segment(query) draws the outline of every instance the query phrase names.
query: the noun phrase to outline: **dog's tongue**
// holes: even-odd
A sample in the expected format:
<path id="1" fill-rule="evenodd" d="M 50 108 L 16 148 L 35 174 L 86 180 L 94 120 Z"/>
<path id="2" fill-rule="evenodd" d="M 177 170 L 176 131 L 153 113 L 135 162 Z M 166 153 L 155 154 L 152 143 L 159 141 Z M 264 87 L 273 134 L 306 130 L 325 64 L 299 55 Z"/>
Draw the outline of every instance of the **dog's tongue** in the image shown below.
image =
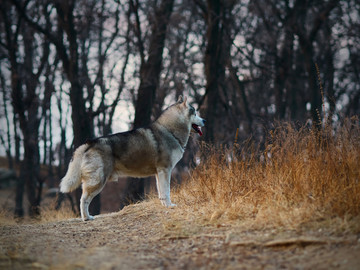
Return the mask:
<path id="1" fill-rule="evenodd" d="M 201 136 L 203 135 L 202 130 L 201 132 L 201 127 L 195 124 L 192 124 L 193 129 Z"/>

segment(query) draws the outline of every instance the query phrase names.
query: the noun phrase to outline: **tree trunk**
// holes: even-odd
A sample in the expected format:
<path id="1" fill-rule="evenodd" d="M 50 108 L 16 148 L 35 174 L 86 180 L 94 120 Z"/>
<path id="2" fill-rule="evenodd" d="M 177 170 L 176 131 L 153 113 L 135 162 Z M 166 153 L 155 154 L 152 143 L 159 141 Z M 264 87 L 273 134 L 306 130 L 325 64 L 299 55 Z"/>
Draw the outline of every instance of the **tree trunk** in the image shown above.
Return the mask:
<path id="1" fill-rule="evenodd" d="M 24 136 L 24 157 L 21 168 L 22 177 L 25 179 L 26 192 L 29 203 L 29 216 L 34 217 L 40 214 L 39 210 L 41 194 L 38 194 L 37 185 L 41 186 L 39 179 L 40 162 L 39 159 L 39 149 L 37 140 L 35 140 L 35 136 L 38 136 L 37 132 L 32 131 L 30 136 Z"/>
<path id="2" fill-rule="evenodd" d="M 73 144 L 74 150 L 85 142 L 89 138 L 93 137 L 93 119 L 87 112 L 85 105 L 85 100 L 83 94 L 83 87 L 80 81 L 79 60 L 77 32 L 75 24 L 74 15 L 75 2 L 68 1 L 60 2 L 55 4 L 58 15 L 60 26 L 65 30 L 69 44 L 67 52 L 60 51 L 66 46 L 62 43 L 56 46 L 64 67 L 65 72 L 71 85 L 70 90 L 70 101 L 72 109 L 71 115 L 73 126 L 73 136 L 74 134 Z M 97 195 L 92 202 L 89 209 L 91 215 L 96 215 L 100 213 L 100 195 Z M 75 193 L 77 201 L 80 202 L 81 190 L 77 189 Z"/>
<path id="3" fill-rule="evenodd" d="M 293 42 L 293 34 L 287 29 L 285 29 L 285 37 L 280 52 L 280 56 L 276 55 L 275 66 L 275 83 L 274 81 L 275 95 L 276 118 L 280 120 L 284 119 L 286 115 L 286 111 L 288 98 L 289 94 L 285 92 L 285 88 L 292 65 L 292 57 L 291 57 L 293 49 L 292 50 Z M 287 91 L 291 91 L 288 88 Z"/>
<path id="4" fill-rule="evenodd" d="M 3 101 L 4 115 L 6 122 L 6 128 L 7 132 L 6 136 L 7 140 L 7 143 L 6 143 L 4 138 L 4 143 L 3 143 L 6 150 L 6 154 L 8 161 L 8 167 L 11 171 L 14 167 L 13 160 L 13 158 L 11 154 L 12 147 L 11 142 L 10 123 L 8 111 L 7 107 L 8 105 L 7 104 L 6 89 L 5 91 L 6 86 L 5 84 L 5 80 L 1 73 L 1 86 L 3 90 Z"/>
<path id="5" fill-rule="evenodd" d="M 223 36 L 221 29 L 221 3 L 217 0 L 207 0 L 207 12 L 206 16 L 207 26 L 207 31 L 206 35 L 207 43 L 205 54 L 205 69 L 206 85 L 205 102 L 204 115 L 207 122 L 204 140 L 208 142 L 214 142 L 215 137 L 216 123 L 219 107 L 219 102 L 220 98 L 219 94 L 220 88 L 220 82 L 225 78 L 225 69 L 224 64 L 221 60 Z"/>
<path id="6" fill-rule="evenodd" d="M 13 115 L 14 122 L 15 140 L 16 144 L 15 147 L 16 161 L 19 162 L 19 150 L 17 130 L 17 123 L 19 118 L 24 118 L 24 107 L 23 100 L 22 85 L 21 78 L 19 72 L 19 65 L 17 57 L 18 38 L 19 32 L 13 33 L 8 12 L 9 8 L 5 1 L 4 6 L 1 10 L 4 22 L 6 33 L 6 43 L 8 52 L 8 56 L 10 64 L 11 80 L 11 99 L 14 112 L 14 117 Z M 15 206 L 15 211 L 14 213 L 16 217 L 23 217 L 24 213 L 23 207 L 24 179 L 21 174 L 18 180 L 16 189 Z"/>
<path id="7" fill-rule="evenodd" d="M 137 99 L 135 107 L 135 111 L 134 128 L 136 128 L 147 125 L 151 122 L 152 111 L 156 90 L 159 84 L 159 79 L 162 67 L 162 56 L 165 43 L 167 28 L 170 16 L 172 12 L 174 0 L 163 0 L 160 6 L 155 13 L 155 21 L 152 26 L 152 32 L 150 40 L 148 59 L 140 68 L 140 86 L 139 86 Z"/>
<path id="8" fill-rule="evenodd" d="M 314 55 L 314 48 L 313 43 L 319 31 L 323 25 L 325 21 L 330 15 L 331 11 L 338 6 L 339 0 L 332 0 L 326 3 L 326 6 L 325 6 L 314 15 L 313 23 L 310 31 L 306 29 L 304 22 L 304 18 L 306 17 L 308 9 L 306 9 L 307 1 L 297 0 L 294 5 L 294 9 L 296 9 L 298 19 L 298 23 L 293 24 L 294 33 L 295 32 L 299 38 L 299 44 L 304 57 L 303 61 L 304 61 L 305 68 L 308 74 L 308 87 L 310 96 L 311 110 L 311 116 L 315 127 L 320 128 L 321 126 L 321 115 L 322 109 L 321 107 L 322 103 L 321 90 L 318 86 L 318 78 L 315 64 Z"/>
<path id="9" fill-rule="evenodd" d="M 167 29 L 171 13 L 172 13 L 174 0 L 162 0 L 160 7 L 156 8 L 150 41 L 147 61 L 143 62 L 140 68 L 140 83 L 135 108 L 134 128 L 143 127 L 151 123 L 152 109 L 154 104 L 156 89 L 158 88 L 160 75 L 162 67 L 163 51 L 165 44 Z M 127 188 L 124 203 L 135 202 L 144 199 L 144 179 L 128 179 Z"/>
<path id="10" fill-rule="evenodd" d="M 244 86 L 242 81 L 238 78 L 236 70 L 233 66 L 231 60 L 230 60 L 228 65 L 230 72 L 230 76 L 234 86 L 236 90 L 239 94 L 241 99 L 240 104 L 240 108 L 243 115 L 245 119 L 247 119 L 245 126 L 246 131 L 247 135 L 252 133 L 252 125 L 253 121 L 251 111 L 250 111 L 248 99 L 245 92 L 245 86 Z"/>
<path id="11" fill-rule="evenodd" d="M 83 96 L 83 89 L 78 81 L 78 78 L 76 78 L 69 73 L 68 75 L 70 78 L 71 85 L 70 94 L 70 99 L 72 110 L 71 119 L 72 117 L 74 139 L 73 140 L 74 152 L 76 148 L 85 143 L 88 138 L 92 138 L 94 136 L 93 129 L 93 125 L 92 118 L 88 114 L 85 107 L 85 100 Z M 96 215 L 100 214 L 101 209 L 101 205 L 100 194 L 98 194 L 92 201 L 89 207 L 89 211 L 91 215 Z M 74 58 L 70 61 L 72 66 L 71 69 L 75 72 L 72 74 L 78 74 L 77 62 L 76 58 Z M 79 187 L 75 192 L 75 196 L 78 203 L 80 202 L 81 195 L 82 191 Z"/>
<path id="12" fill-rule="evenodd" d="M 321 111 L 322 113 L 321 105 L 322 101 L 321 96 L 321 91 L 318 86 L 318 82 L 316 69 L 315 63 L 313 60 L 313 49 L 311 44 L 304 44 L 302 47 L 304 58 L 305 67 L 308 74 L 308 85 L 310 93 L 311 112 L 311 116 L 314 124 L 320 129 L 321 123 Z"/>

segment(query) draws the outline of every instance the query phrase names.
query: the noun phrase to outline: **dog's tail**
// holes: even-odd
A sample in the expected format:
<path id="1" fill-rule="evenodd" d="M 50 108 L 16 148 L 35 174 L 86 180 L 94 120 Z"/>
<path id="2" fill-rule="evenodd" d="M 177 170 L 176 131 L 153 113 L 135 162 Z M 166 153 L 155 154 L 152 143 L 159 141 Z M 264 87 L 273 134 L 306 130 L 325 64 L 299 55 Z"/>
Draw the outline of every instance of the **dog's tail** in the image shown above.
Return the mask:
<path id="1" fill-rule="evenodd" d="M 64 193 L 70 192 L 76 189 L 81 183 L 81 166 L 83 155 L 87 148 L 87 147 L 86 143 L 78 148 L 77 148 L 73 155 L 73 157 L 69 164 L 68 169 L 66 174 L 62 179 L 60 185 L 60 190 L 63 194 Z"/>

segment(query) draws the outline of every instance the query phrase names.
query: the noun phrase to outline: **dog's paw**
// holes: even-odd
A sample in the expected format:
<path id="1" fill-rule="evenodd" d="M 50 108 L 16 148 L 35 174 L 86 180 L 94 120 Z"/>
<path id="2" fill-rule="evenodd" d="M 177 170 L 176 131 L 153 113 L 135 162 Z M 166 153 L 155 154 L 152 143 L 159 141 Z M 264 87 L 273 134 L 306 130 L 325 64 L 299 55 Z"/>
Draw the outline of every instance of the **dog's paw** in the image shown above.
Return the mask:
<path id="1" fill-rule="evenodd" d="M 171 203 L 170 199 L 164 198 L 160 198 L 161 204 L 166 207 L 170 208 L 172 207 L 176 207 L 176 204 Z"/>
<path id="2" fill-rule="evenodd" d="M 94 220 L 94 216 L 89 215 L 88 217 L 84 217 L 83 220 L 83 221 L 87 221 Z"/>
<path id="3" fill-rule="evenodd" d="M 177 206 L 177 205 L 170 202 L 170 203 L 165 204 L 164 206 L 168 208 L 173 208 Z"/>

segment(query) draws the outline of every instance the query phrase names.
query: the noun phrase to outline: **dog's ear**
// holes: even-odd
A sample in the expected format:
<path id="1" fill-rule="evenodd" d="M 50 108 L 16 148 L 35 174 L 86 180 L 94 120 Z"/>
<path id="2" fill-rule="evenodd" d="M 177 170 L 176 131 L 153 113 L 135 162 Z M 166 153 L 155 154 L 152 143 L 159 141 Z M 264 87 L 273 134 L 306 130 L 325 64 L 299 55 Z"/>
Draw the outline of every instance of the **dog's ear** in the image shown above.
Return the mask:
<path id="1" fill-rule="evenodd" d="M 185 107 L 187 107 L 187 96 L 184 96 L 184 98 L 181 94 L 176 102 L 184 106 Z"/>
<path id="2" fill-rule="evenodd" d="M 181 94 L 178 98 L 177 103 L 183 103 L 183 97 Z"/>

